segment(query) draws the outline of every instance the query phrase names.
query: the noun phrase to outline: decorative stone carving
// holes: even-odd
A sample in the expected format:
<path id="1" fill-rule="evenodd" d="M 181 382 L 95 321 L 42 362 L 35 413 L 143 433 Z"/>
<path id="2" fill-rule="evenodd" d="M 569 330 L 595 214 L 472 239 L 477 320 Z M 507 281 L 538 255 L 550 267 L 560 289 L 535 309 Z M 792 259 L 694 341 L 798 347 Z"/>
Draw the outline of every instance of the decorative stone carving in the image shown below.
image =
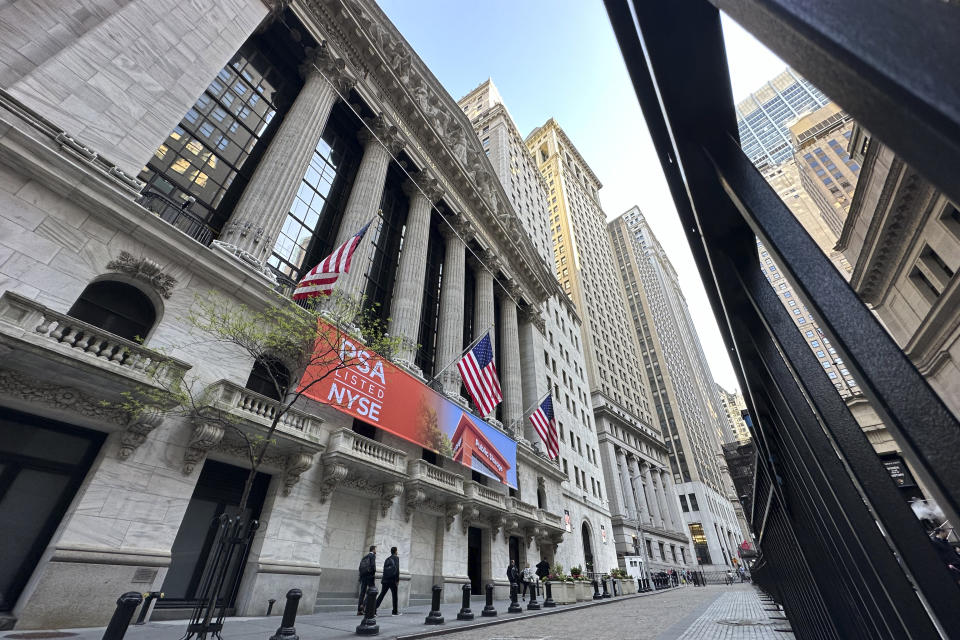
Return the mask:
<path id="1" fill-rule="evenodd" d="M 503 534 L 504 538 L 506 538 L 508 528 L 510 521 L 506 516 L 501 515 L 492 521 L 492 536 L 494 541 L 498 535 Z"/>
<path id="2" fill-rule="evenodd" d="M 363 118 L 366 125 L 358 134 L 359 139 L 365 145 L 374 140 L 376 140 L 386 148 L 391 155 L 395 154 L 402 148 L 404 141 L 397 128 L 391 124 L 384 114 L 380 113 L 375 118 Z"/>
<path id="3" fill-rule="evenodd" d="M 468 505 L 463 507 L 461 515 L 461 522 L 464 535 L 467 533 L 471 523 L 480 518 L 480 513 L 478 508 L 472 505 Z"/>
<path id="4" fill-rule="evenodd" d="M 301 76 L 305 77 L 311 73 L 319 72 L 327 79 L 340 95 L 345 97 L 356 84 L 356 79 L 350 74 L 345 60 L 334 55 L 327 45 L 326 41 L 322 41 L 317 48 L 308 48 L 306 58 L 300 69 Z"/>
<path id="5" fill-rule="evenodd" d="M 380 487 L 380 516 L 385 518 L 396 497 L 402 494 L 403 490 L 403 483 L 398 481 L 385 483 Z"/>
<path id="6" fill-rule="evenodd" d="M 289 496 L 293 488 L 299 481 L 302 474 L 310 468 L 313 464 L 315 454 L 311 453 L 300 452 L 286 456 L 283 481 L 284 487 L 282 491 L 284 496 Z"/>
<path id="7" fill-rule="evenodd" d="M 169 299 L 173 288 L 178 281 L 172 276 L 163 273 L 161 266 L 154 261 L 143 257 L 137 258 L 127 251 L 121 251 L 118 257 L 108 262 L 106 266 L 107 270 L 123 273 L 146 283 L 154 289 L 165 299 Z"/>
<path id="8" fill-rule="evenodd" d="M 121 459 L 127 459 L 146 439 L 151 432 L 162 423 L 162 414 L 155 411 L 143 412 L 140 416 L 131 420 L 127 427 L 122 433 L 120 439 L 120 447 L 118 455 Z"/>
<path id="9" fill-rule="evenodd" d="M 74 388 L 45 382 L 28 375 L 9 370 L 0 369 L 0 394 L 11 396 L 16 399 L 45 405 L 51 408 L 70 411 L 82 416 L 119 425 L 126 426 L 129 419 L 127 412 L 94 399 Z"/>
<path id="10" fill-rule="evenodd" d="M 188 447 L 184 454 L 183 475 L 190 475 L 198 463 L 202 462 L 208 451 L 220 443 L 226 431 L 222 426 L 207 422 L 201 422 L 195 425 Z"/>
<path id="11" fill-rule="evenodd" d="M 444 513 L 445 527 L 447 531 L 449 531 L 457 515 L 461 514 L 463 509 L 463 505 L 457 502 L 448 504 Z"/>
<path id="12" fill-rule="evenodd" d="M 417 489 L 413 490 L 405 490 L 404 511 L 405 522 L 409 522 L 412 515 L 418 508 L 426 502 L 426 493 L 421 489 Z"/>
<path id="13" fill-rule="evenodd" d="M 337 486 L 347 479 L 349 471 L 345 465 L 339 463 L 325 464 L 323 478 L 320 483 L 320 503 L 324 504 Z"/>
<path id="14" fill-rule="evenodd" d="M 423 195 L 432 206 L 443 197 L 444 191 L 437 180 L 429 170 L 424 169 L 410 174 L 410 178 L 404 182 L 403 189 L 406 194 L 411 197 L 418 193 Z"/>

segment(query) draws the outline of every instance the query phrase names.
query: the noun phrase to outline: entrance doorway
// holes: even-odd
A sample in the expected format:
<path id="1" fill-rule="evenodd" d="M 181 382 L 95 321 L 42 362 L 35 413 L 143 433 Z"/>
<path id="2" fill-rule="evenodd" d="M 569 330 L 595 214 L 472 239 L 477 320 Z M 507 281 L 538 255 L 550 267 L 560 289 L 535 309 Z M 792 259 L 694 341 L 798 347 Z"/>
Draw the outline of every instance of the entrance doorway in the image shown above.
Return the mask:
<path id="1" fill-rule="evenodd" d="M 156 604 L 160 608 L 183 608 L 191 606 L 197 598 L 201 580 L 207 567 L 215 556 L 219 517 L 223 514 L 236 515 L 245 482 L 249 471 L 242 468 L 214 461 L 206 460 L 171 551 L 171 564 L 162 587 L 165 597 Z M 259 472 L 253 484 L 246 511 L 247 520 L 259 518 L 265 498 L 270 476 Z M 226 580 L 225 584 L 233 585 L 224 595 L 228 608 L 233 606 L 246 558 L 237 554 L 226 576 L 235 578 Z"/>
<path id="2" fill-rule="evenodd" d="M 594 572 L 594 562 L 591 543 L 590 530 L 586 522 L 582 524 L 581 532 L 585 564 L 585 571 L 590 572 Z"/>
<path id="3" fill-rule="evenodd" d="M 482 580 L 482 529 L 471 527 L 468 530 L 468 557 L 467 570 L 471 585 L 471 590 L 474 595 L 478 595 L 483 593 Z"/>
<path id="4" fill-rule="evenodd" d="M 12 609 L 93 462 L 105 437 L 102 433 L 79 428 L 0 408 L 0 538 L 3 542 L 0 551 L 0 612 L 8 612 Z"/>
<path id="5" fill-rule="evenodd" d="M 520 550 L 521 546 L 519 537 L 515 536 L 509 536 L 508 547 L 509 559 L 513 561 L 518 570 L 522 569 L 524 567 L 521 563 Z"/>

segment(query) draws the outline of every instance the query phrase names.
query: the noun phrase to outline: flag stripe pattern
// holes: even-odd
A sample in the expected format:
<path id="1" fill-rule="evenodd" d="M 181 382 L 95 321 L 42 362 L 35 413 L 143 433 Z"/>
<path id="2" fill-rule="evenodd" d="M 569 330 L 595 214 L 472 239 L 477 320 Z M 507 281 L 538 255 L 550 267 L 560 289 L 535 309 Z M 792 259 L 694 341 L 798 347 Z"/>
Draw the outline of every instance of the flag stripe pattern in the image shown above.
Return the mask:
<path id="1" fill-rule="evenodd" d="M 475 404 L 483 416 L 489 415 L 502 400 L 502 394 L 493 358 L 492 347 L 488 331 L 483 338 L 458 361 L 457 365 L 463 381 Z"/>
<path id="2" fill-rule="evenodd" d="M 353 255 L 364 235 L 372 222 L 366 224 L 360 231 L 340 246 L 309 272 L 303 278 L 298 284 L 293 294 L 293 300 L 298 301 L 318 296 L 330 296 L 340 275 L 349 272 Z"/>
<path id="3" fill-rule="evenodd" d="M 555 418 L 551 396 L 547 395 L 545 399 L 529 418 L 546 447 L 547 452 L 550 459 L 554 459 L 558 457 L 559 453 L 557 426 Z"/>

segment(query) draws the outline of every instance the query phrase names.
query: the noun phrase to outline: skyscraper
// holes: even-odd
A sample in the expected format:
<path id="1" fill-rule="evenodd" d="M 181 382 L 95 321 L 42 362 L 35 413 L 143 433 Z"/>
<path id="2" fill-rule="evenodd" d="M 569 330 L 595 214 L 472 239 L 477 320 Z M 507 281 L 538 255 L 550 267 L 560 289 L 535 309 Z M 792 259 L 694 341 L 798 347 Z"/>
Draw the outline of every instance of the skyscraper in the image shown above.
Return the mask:
<path id="1" fill-rule="evenodd" d="M 548 220 L 554 251 L 554 268 L 563 293 L 574 303 L 582 320 L 582 339 L 594 421 L 600 447 L 599 459 L 602 466 L 614 529 L 613 534 L 619 556 L 646 554 L 652 565 L 682 565 L 692 561 L 687 548 L 688 540 L 668 467 L 668 454 L 652 412 L 648 385 L 639 366 L 638 349 L 624 302 L 623 290 L 605 231 L 605 215 L 597 198 L 601 183 L 557 122 L 551 119 L 528 135 L 525 142 L 548 186 Z"/>
<path id="2" fill-rule="evenodd" d="M 635 207 L 607 224 L 607 229 L 624 289 L 646 376 L 650 382 L 656 414 L 668 448 L 672 474 L 675 480 L 684 519 L 694 543 L 698 561 L 702 565 L 724 568 L 737 564 L 737 547 L 749 536 L 741 529 L 733 503 L 737 500 L 732 484 L 721 462 L 721 444 L 735 440 L 705 358 L 674 268 L 639 209 Z"/>
<path id="3" fill-rule="evenodd" d="M 726 412 L 728 423 L 736 438 L 736 440 L 742 443 L 750 440 L 751 436 L 747 424 L 742 416 L 741 412 L 746 410 L 746 405 L 742 395 L 739 391 L 730 392 L 723 388 L 721 385 L 717 384 L 717 390 L 720 400 L 722 406 Z"/>

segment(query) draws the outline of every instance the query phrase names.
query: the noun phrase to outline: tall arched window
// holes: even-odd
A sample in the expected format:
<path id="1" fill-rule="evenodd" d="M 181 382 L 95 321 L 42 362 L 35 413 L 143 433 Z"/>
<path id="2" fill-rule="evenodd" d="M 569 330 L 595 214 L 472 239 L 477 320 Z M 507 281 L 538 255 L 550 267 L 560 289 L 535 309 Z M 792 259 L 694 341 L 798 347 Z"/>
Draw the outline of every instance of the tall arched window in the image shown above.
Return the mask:
<path id="1" fill-rule="evenodd" d="M 246 383 L 245 388 L 277 401 L 281 400 L 290 383 L 290 372 L 278 359 L 265 357 L 257 359 Z"/>
<path id="2" fill-rule="evenodd" d="M 148 296 L 134 286 L 121 282 L 110 280 L 103 280 L 89 284 L 68 312 L 70 316 L 126 339 L 136 341 L 144 339 L 152 329 L 157 319 L 156 309 Z"/>

